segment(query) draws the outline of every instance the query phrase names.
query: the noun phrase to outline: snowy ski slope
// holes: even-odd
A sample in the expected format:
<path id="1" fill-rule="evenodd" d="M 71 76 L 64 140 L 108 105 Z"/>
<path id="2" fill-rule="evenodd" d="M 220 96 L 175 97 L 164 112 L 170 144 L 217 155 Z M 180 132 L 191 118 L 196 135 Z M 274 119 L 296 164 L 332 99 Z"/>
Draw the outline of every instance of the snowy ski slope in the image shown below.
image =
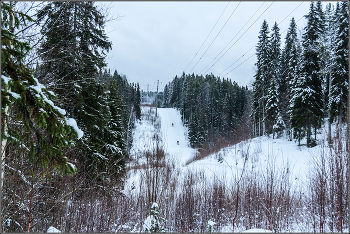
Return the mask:
<path id="1" fill-rule="evenodd" d="M 189 147 L 189 142 L 187 138 L 187 129 L 183 126 L 180 113 L 179 111 L 172 108 L 158 108 L 158 114 L 160 118 L 161 122 L 161 130 L 162 138 L 165 150 L 165 152 L 169 154 L 169 156 L 175 159 L 175 161 L 179 162 L 181 166 L 184 166 L 187 160 L 189 160 L 196 152 L 196 150 Z M 179 141 L 179 145 L 177 145 L 177 141 Z"/>
<path id="2" fill-rule="evenodd" d="M 266 136 L 250 139 L 222 149 L 219 152 L 212 154 L 201 160 L 193 162 L 186 166 L 186 162 L 196 154 L 197 150 L 190 147 L 187 137 L 187 129 L 182 123 L 180 112 L 172 108 L 157 108 L 158 119 L 161 123 L 160 134 L 167 157 L 174 159 L 183 170 L 188 169 L 194 171 L 203 171 L 208 179 L 220 179 L 229 180 L 239 173 L 243 168 L 244 162 L 244 155 L 249 155 L 248 159 L 245 165 L 245 170 L 258 170 L 262 172 L 269 166 L 273 166 L 280 171 L 288 165 L 292 175 L 293 180 L 299 183 L 303 181 L 307 175 L 309 170 L 309 165 L 311 164 L 313 155 L 319 154 L 322 150 L 320 145 L 309 149 L 305 146 L 298 146 L 296 142 L 283 139 L 274 139 Z M 154 127 L 148 122 L 143 120 L 137 124 L 134 133 L 134 144 L 132 152 L 139 152 L 152 145 L 151 137 L 154 131 Z M 150 107 L 142 106 L 143 113 L 148 112 Z M 317 135 L 319 139 L 323 138 L 325 133 L 323 132 Z M 176 144 L 179 140 L 179 145 Z"/>

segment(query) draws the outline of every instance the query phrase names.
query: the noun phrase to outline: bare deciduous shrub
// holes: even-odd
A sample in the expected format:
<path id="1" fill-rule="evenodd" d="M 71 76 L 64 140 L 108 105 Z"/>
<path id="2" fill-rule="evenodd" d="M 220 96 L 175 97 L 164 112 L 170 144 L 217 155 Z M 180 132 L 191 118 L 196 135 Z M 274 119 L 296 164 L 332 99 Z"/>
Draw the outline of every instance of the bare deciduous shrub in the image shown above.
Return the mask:
<path id="1" fill-rule="evenodd" d="M 310 171 L 309 182 L 309 191 L 312 205 L 310 206 L 313 225 L 314 232 L 343 232 L 345 226 L 347 227 L 349 217 L 348 214 L 348 160 L 349 154 L 344 147 L 345 143 L 345 136 L 341 133 L 340 129 L 336 129 L 332 144 L 327 144 L 328 142 L 324 140 L 321 145 L 322 146 L 320 152 L 312 156 L 312 170 Z"/>

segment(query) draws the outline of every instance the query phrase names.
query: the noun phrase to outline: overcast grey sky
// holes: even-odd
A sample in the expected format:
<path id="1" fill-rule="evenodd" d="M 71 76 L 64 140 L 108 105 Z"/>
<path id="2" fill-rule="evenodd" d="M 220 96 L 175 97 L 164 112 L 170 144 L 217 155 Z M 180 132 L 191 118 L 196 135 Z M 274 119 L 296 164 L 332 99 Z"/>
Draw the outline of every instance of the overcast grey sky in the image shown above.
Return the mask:
<path id="1" fill-rule="evenodd" d="M 106 27 L 106 32 L 113 44 L 112 49 L 107 56 L 108 69 L 115 70 L 127 76 L 129 82 L 139 82 L 140 88 L 146 91 L 148 83 L 150 91 L 155 91 L 157 79 L 160 83 L 160 90 L 177 75 L 181 77 L 183 70 L 187 74 L 208 74 L 212 73 L 217 76 L 229 78 L 241 85 L 251 85 L 255 72 L 256 52 L 255 47 L 258 41 L 259 32 L 264 19 L 267 21 L 270 30 L 275 22 L 279 23 L 282 49 L 284 45 L 286 32 L 289 26 L 291 18 L 294 17 L 300 30 L 306 26 L 306 20 L 302 17 L 309 12 L 310 1 L 277 1 L 273 2 L 253 1 L 232 1 L 188 2 L 179 1 L 175 2 L 122 2 L 117 1 L 101 3 L 108 6 L 111 15 L 115 17 L 120 16 L 119 20 L 107 22 Z M 216 61 L 225 52 L 221 59 Z M 326 2 L 322 5 L 325 9 Z"/>

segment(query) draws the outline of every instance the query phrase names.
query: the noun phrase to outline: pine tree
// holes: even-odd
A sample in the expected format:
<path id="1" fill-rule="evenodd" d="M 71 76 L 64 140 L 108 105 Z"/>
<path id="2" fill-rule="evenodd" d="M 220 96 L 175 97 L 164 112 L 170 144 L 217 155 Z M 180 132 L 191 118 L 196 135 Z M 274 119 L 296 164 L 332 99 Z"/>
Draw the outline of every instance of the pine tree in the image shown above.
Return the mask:
<path id="1" fill-rule="evenodd" d="M 270 83 L 271 75 L 270 65 L 271 59 L 270 55 L 271 51 L 269 31 L 267 22 L 264 19 L 261 29 L 259 33 L 259 40 L 258 44 L 256 48 L 257 53 L 257 64 L 256 62 L 257 71 L 255 75 L 255 80 L 253 84 L 253 117 L 255 125 L 255 129 L 256 135 L 261 135 L 265 134 L 266 130 L 265 125 L 265 119 L 266 109 L 265 111 L 267 90 Z"/>
<path id="2" fill-rule="evenodd" d="M 349 24 L 348 20 L 349 14 L 349 6 L 348 2 L 342 2 L 338 11 L 337 16 L 338 24 L 338 28 L 336 34 L 335 45 L 335 56 L 334 60 L 335 62 L 332 73 L 332 77 L 330 97 L 330 105 L 331 121 L 332 123 L 337 115 L 340 123 L 346 121 L 346 114 L 348 107 L 348 91 L 349 85 L 348 81 L 349 71 L 349 50 L 348 46 L 349 40 L 348 30 Z"/>

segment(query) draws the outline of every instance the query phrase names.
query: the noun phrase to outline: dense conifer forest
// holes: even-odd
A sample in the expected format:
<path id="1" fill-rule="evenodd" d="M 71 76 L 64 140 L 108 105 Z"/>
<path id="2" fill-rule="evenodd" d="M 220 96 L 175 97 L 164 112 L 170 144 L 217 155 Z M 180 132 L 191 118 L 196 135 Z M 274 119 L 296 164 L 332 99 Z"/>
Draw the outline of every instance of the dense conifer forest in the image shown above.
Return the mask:
<path id="1" fill-rule="evenodd" d="M 221 79 L 211 74 L 204 77 L 200 75 L 188 75 L 184 74 L 180 77 L 176 76 L 170 84 L 165 85 L 162 103 L 162 107 L 169 107 L 178 108 L 181 113 L 183 122 L 188 126 L 188 136 L 192 147 L 207 149 L 220 142 L 227 141 L 232 144 L 234 140 L 243 140 L 249 136 L 249 129 L 246 129 L 246 136 L 235 134 L 235 132 L 240 126 L 244 125 L 243 118 L 244 112 L 246 119 L 249 109 L 249 104 L 248 102 L 250 94 L 247 87 L 240 87 L 237 83 L 227 79 Z"/>

